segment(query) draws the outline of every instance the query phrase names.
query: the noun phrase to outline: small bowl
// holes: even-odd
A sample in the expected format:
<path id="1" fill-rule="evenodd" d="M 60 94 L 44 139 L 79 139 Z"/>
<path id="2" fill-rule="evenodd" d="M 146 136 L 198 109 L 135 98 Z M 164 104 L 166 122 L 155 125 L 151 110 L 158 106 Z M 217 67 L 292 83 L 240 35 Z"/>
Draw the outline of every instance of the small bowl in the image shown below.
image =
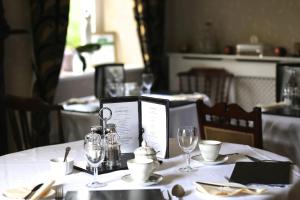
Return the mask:
<path id="1" fill-rule="evenodd" d="M 67 158 L 66 162 L 62 161 L 65 159 L 62 157 L 58 157 L 60 158 L 54 158 L 50 159 L 50 167 L 53 174 L 53 175 L 58 176 L 67 175 L 71 173 L 72 173 L 73 169 L 74 161 L 71 157 Z"/>

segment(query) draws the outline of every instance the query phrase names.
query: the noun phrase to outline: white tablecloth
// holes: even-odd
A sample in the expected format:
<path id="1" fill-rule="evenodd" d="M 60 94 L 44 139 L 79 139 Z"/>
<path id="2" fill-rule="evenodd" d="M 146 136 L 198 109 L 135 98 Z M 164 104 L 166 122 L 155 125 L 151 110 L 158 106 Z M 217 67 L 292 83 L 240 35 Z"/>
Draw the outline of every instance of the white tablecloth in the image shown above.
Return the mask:
<path id="1" fill-rule="evenodd" d="M 62 156 L 66 146 L 73 147 L 69 155 L 74 158 L 76 162 L 84 160 L 83 149 L 83 141 L 79 141 L 69 143 L 36 148 L 7 155 L 0 157 L 0 192 L 2 193 L 5 189 L 25 185 L 33 185 L 54 178 L 50 171 L 49 160 L 51 158 Z M 163 180 L 157 185 L 149 186 L 146 188 L 159 188 L 163 190 L 170 190 L 174 184 L 182 184 L 187 192 L 184 200 L 195 199 L 221 199 L 216 197 L 201 194 L 196 191 L 192 182 L 197 181 L 203 181 L 226 182 L 225 176 L 229 177 L 233 171 L 234 164 L 224 164 L 213 166 L 205 166 L 196 161 L 192 161 L 192 166 L 198 168 L 197 171 L 187 174 L 179 172 L 178 168 L 186 164 L 183 155 L 178 155 L 179 151 L 175 139 L 170 139 L 171 155 L 171 159 L 165 159 L 159 169 L 155 172 L 164 176 Z M 74 170 L 72 174 L 56 178 L 56 184 L 64 184 L 64 192 L 77 190 L 84 191 L 88 190 L 86 184 L 92 180 L 92 176 L 83 172 L 78 172 Z M 286 158 L 266 151 L 253 148 L 243 145 L 224 143 L 221 149 L 221 153 L 241 153 L 250 155 L 258 158 L 265 159 L 287 160 Z M 127 170 L 122 170 L 98 176 L 99 181 L 107 182 L 107 186 L 100 189 L 104 190 L 125 189 L 140 189 L 145 187 L 143 187 L 123 182 L 120 178 L 130 172 Z M 245 196 L 229 197 L 225 199 L 266 199 L 270 195 L 257 195 L 253 196 Z M 269 191 L 273 193 L 282 192 L 289 188 L 268 187 Z M 294 183 L 299 177 L 299 173 L 293 170 L 292 178 Z M 248 160 L 245 158 L 240 158 L 239 161 Z M 6 199 L 4 196 L 0 195 L 0 199 Z M 200 154 L 196 150 L 193 154 Z"/>

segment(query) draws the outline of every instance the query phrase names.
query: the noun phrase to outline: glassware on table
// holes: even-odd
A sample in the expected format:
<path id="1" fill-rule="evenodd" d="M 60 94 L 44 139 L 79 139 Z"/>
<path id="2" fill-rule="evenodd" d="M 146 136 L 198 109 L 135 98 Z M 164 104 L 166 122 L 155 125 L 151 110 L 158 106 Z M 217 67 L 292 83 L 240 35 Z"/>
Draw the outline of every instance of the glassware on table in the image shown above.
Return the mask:
<path id="1" fill-rule="evenodd" d="M 198 143 L 198 136 L 196 130 L 197 129 L 193 126 L 187 126 L 185 127 L 180 127 L 178 130 L 177 134 L 177 138 L 179 146 L 183 151 L 186 155 L 186 166 L 182 168 L 179 169 L 179 171 L 184 172 L 189 172 L 197 170 L 193 168 L 190 165 L 190 153 L 194 150 Z"/>
<path id="2" fill-rule="evenodd" d="M 298 102 L 297 102 L 299 97 L 298 96 L 298 83 L 297 78 L 296 71 L 294 68 L 290 68 L 288 69 L 289 75 L 288 80 L 283 90 L 283 94 L 284 102 L 291 106 L 293 109 L 298 108 Z"/>
<path id="3" fill-rule="evenodd" d="M 93 132 L 85 136 L 84 145 L 84 150 L 86 158 L 88 162 L 88 163 L 93 170 L 93 177 L 94 177 L 92 182 L 87 184 L 87 187 L 94 188 L 102 187 L 107 185 L 104 183 L 99 182 L 96 180 L 98 173 L 98 169 L 99 165 L 103 162 L 105 155 L 105 140 L 100 137 L 102 136 Z"/>
<path id="4" fill-rule="evenodd" d="M 124 83 L 120 82 L 107 82 L 106 85 L 106 89 L 105 87 L 106 93 L 109 97 L 113 97 L 124 96 L 125 90 L 125 88 Z"/>
<path id="5" fill-rule="evenodd" d="M 151 92 L 151 88 L 153 84 L 154 81 L 154 77 L 152 73 L 143 73 L 142 76 L 142 83 L 144 88 L 146 88 L 146 89 L 145 93 L 148 94 L 152 93 Z"/>

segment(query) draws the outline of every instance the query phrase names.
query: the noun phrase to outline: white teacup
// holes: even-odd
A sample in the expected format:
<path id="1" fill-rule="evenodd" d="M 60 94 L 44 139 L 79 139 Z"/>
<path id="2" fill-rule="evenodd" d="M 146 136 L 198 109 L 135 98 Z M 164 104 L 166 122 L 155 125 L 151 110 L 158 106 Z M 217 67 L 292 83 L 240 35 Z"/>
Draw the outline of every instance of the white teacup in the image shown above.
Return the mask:
<path id="1" fill-rule="evenodd" d="M 67 158 L 66 162 L 62 161 L 65 159 L 61 157 L 58 158 L 56 158 L 50 159 L 50 165 L 51 171 L 54 176 L 63 176 L 72 173 L 73 169 L 74 161 L 71 157 Z"/>
<path id="2" fill-rule="evenodd" d="M 221 148 L 222 142 L 215 140 L 201 140 L 199 143 L 199 148 L 202 156 L 205 161 L 215 161 L 217 158 L 219 154 L 220 148 Z"/>
<path id="3" fill-rule="evenodd" d="M 144 158 L 146 159 L 138 159 L 140 160 L 132 159 L 127 161 L 127 165 L 129 169 L 132 179 L 137 182 L 144 182 L 148 180 L 150 176 L 154 171 L 156 169 L 157 165 L 153 160 L 154 159 L 150 159 Z"/>

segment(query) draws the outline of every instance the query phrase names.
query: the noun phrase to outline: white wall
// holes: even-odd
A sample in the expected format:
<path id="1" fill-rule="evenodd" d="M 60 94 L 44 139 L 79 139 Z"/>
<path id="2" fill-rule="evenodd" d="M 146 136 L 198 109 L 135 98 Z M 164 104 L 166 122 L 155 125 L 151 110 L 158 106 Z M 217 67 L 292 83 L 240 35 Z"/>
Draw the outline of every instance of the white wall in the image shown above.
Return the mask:
<path id="1" fill-rule="evenodd" d="M 203 29 L 205 21 L 212 21 L 219 45 L 220 53 L 226 45 L 234 45 L 238 43 L 249 43 L 249 39 L 251 35 L 256 35 L 261 43 L 273 46 L 282 46 L 288 49 L 289 53 L 294 53 L 294 42 L 300 42 L 300 28 L 299 24 L 300 12 L 300 0 L 227 0 L 223 1 L 217 0 L 167 0 L 166 11 L 166 23 L 167 27 L 166 31 L 167 35 L 166 40 L 168 51 L 178 51 L 182 46 L 186 44 L 190 45 L 192 49 L 196 49 L 203 34 Z"/>
<path id="2" fill-rule="evenodd" d="M 103 16 L 104 14 L 103 23 L 103 32 L 116 32 L 117 57 L 117 61 L 122 62 L 128 64 L 134 64 L 134 65 L 142 68 L 143 64 L 141 52 L 137 31 L 137 26 L 134 17 L 134 11 L 133 13 L 134 5 L 134 0 L 103 0 L 102 7 L 103 5 Z"/>

